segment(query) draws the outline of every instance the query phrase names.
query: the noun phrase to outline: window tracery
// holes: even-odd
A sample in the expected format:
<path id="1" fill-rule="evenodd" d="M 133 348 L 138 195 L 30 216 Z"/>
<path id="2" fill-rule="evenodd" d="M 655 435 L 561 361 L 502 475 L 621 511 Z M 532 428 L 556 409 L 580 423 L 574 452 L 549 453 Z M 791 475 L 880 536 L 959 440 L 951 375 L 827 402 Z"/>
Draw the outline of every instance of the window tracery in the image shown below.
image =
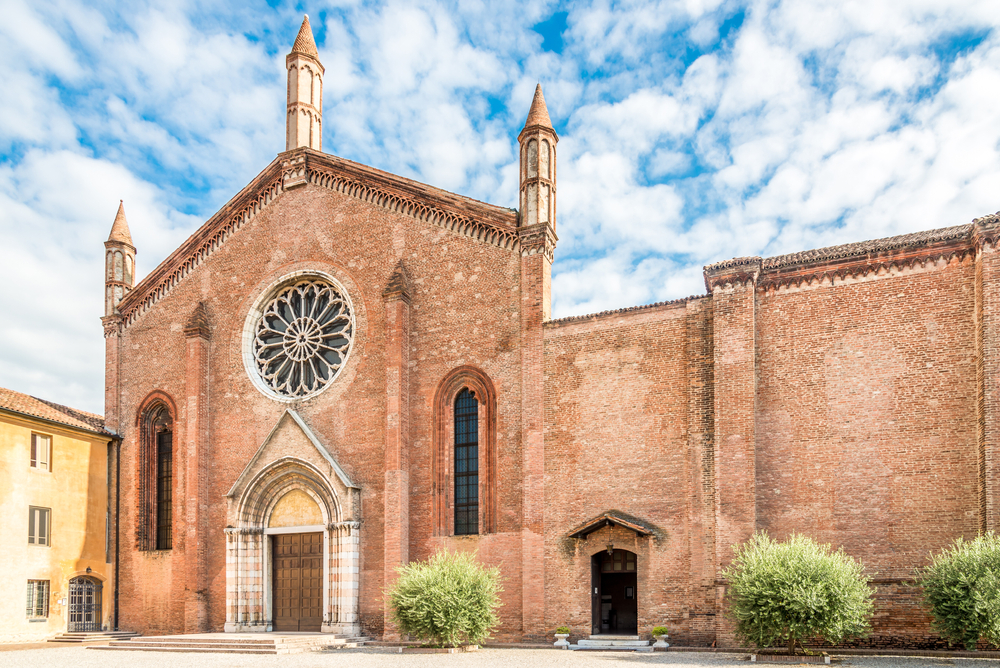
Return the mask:
<path id="1" fill-rule="evenodd" d="M 344 294 L 330 282 L 318 276 L 304 278 L 280 288 L 263 306 L 253 334 L 252 355 L 256 372 L 267 388 L 280 396 L 292 398 L 304 398 L 319 392 L 332 382 L 344 366 L 353 341 L 354 319 L 350 303 Z"/>

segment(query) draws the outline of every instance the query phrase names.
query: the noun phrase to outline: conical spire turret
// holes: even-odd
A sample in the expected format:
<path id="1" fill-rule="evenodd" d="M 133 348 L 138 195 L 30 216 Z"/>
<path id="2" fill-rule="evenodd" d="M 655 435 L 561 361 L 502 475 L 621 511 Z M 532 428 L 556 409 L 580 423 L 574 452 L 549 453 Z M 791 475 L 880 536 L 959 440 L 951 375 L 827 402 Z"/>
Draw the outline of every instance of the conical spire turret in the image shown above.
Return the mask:
<path id="1" fill-rule="evenodd" d="M 318 150 L 322 150 L 322 97 L 324 68 L 320 62 L 308 16 L 306 14 L 290 53 L 286 56 L 287 82 L 286 150 L 306 147 Z"/>
<path id="2" fill-rule="evenodd" d="M 132 240 L 125 213 L 123 204 L 123 200 L 120 200 L 120 204 L 107 241 L 114 241 L 133 246 Z"/>
<path id="3" fill-rule="evenodd" d="M 318 51 L 315 42 L 308 15 L 305 15 L 291 51 L 292 54 L 300 54 L 314 58 L 318 61 Z"/>
<path id="4" fill-rule="evenodd" d="M 558 137 L 552 126 L 540 83 L 536 87 L 525 125 L 518 138 L 520 145 L 520 199 L 521 225 L 525 227 L 548 223 L 554 233 L 556 226 L 556 147 Z"/>
<path id="5" fill-rule="evenodd" d="M 553 129 L 540 83 L 536 87 L 534 95 L 524 127 L 527 128 L 536 125 L 548 128 Z"/>
<path id="6" fill-rule="evenodd" d="M 117 306 L 124 297 L 135 285 L 135 258 L 136 250 L 133 244 L 124 209 L 123 201 L 121 201 L 107 241 L 104 243 L 106 251 L 105 286 L 105 317 L 118 314 Z"/>

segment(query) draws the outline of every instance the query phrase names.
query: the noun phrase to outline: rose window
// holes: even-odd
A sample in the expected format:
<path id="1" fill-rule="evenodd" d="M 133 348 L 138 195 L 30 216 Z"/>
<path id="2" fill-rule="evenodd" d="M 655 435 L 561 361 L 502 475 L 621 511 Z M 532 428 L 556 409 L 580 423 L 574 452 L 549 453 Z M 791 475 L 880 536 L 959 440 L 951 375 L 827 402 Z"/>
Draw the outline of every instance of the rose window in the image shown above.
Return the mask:
<path id="1" fill-rule="evenodd" d="M 303 398 L 319 392 L 337 376 L 346 360 L 353 338 L 353 319 L 349 302 L 333 285 L 319 278 L 308 278 L 279 289 L 276 295 L 264 305 L 254 333 L 252 353 L 257 372 L 268 388 L 284 397 Z"/>

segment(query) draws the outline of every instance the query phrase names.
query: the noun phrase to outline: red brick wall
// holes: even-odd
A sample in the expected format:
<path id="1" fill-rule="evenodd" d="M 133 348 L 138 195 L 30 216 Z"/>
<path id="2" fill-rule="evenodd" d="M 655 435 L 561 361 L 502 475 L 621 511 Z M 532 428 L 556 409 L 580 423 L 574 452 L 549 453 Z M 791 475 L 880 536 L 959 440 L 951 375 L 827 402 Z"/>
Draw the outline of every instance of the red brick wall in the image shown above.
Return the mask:
<path id="1" fill-rule="evenodd" d="M 756 496 L 757 526 L 779 540 L 796 531 L 845 549 L 881 578 L 907 578 L 928 556 L 958 536 L 975 537 L 979 527 L 973 260 L 969 257 L 931 268 L 836 285 L 825 284 L 758 295 Z M 913 596 L 880 595 L 875 638 L 891 635 L 927 636 L 926 616 Z"/>
<path id="2" fill-rule="evenodd" d="M 679 641 L 707 643 L 714 634 L 710 621 L 714 608 L 713 565 L 703 530 L 711 526 L 710 461 L 705 448 L 708 418 L 705 343 L 709 341 L 707 300 L 694 300 L 626 313 L 557 322 L 546 326 L 545 349 L 545 550 L 546 630 L 568 624 L 576 635 L 589 634 L 591 625 L 590 558 L 611 543 L 638 555 L 637 592 L 640 631 L 646 634 L 653 625 L 668 624 Z M 646 538 L 619 527 L 602 529 L 581 540 L 567 537 L 575 527 L 612 508 L 655 525 L 654 536 Z"/>

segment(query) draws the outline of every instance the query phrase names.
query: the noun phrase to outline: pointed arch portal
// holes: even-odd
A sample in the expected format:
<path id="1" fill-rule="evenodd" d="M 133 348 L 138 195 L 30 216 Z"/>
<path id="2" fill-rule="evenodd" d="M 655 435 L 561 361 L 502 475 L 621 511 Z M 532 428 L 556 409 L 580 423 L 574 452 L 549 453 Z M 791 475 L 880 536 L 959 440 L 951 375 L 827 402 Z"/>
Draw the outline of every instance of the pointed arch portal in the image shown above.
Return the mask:
<path id="1" fill-rule="evenodd" d="M 229 492 L 229 525 L 226 529 L 227 555 L 227 632 L 315 631 L 356 635 L 359 631 L 359 524 L 357 516 L 360 494 L 328 451 L 293 410 L 285 412 Z"/>

